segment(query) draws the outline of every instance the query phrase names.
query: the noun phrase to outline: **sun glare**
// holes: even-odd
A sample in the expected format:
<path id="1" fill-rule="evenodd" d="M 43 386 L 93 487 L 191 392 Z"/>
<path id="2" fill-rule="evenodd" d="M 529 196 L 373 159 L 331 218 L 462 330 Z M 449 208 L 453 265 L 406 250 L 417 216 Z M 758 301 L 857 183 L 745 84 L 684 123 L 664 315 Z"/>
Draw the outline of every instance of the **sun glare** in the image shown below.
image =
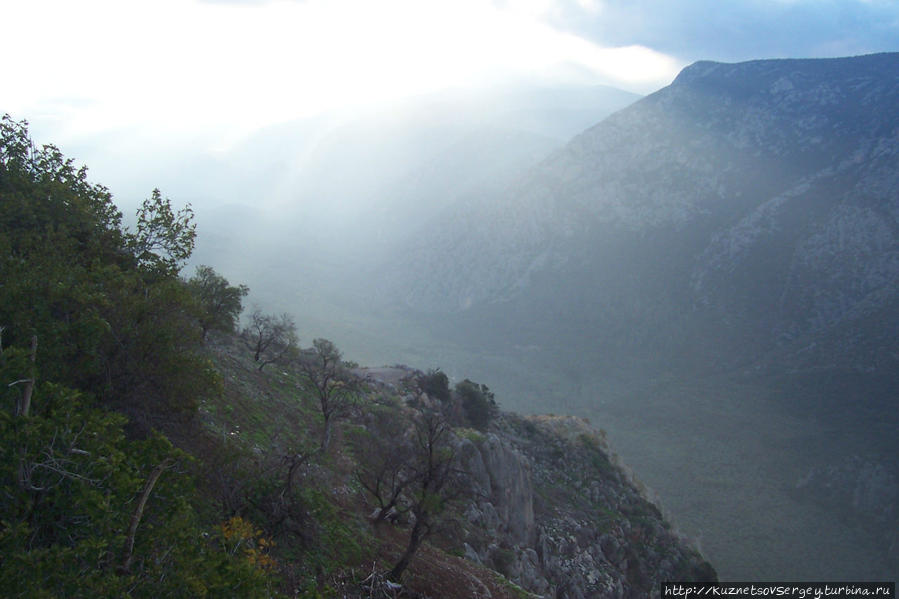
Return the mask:
<path id="1" fill-rule="evenodd" d="M 63 110 L 72 135 L 144 123 L 157 132 L 228 126 L 233 132 L 340 108 L 355 107 L 448 88 L 493 85 L 508 80 L 560 80 L 575 74 L 589 82 L 628 86 L 640 92 L 666 84 L 681 66 L 673 59 L 641 47 L 607 48 L 553 28 L 541 18 L 553 8 L 550 1 L 498 4 L 473 0 L 451 2 L 334 0 L 310 0 L 306 2 L 188 2 L 168 0 L 146 3 L 93 0 L 78 3 L 39 0 L 19 4 L 8 13 L 9 21 L 27 25 L 7 28 L 2 43 L 5 56 L 28 47 L 29 59 L 10 65 L 20 84 L 6 92 L 7 109 L 36 118 Z M 40 30 L 40 40 L 29 32 Z"/>

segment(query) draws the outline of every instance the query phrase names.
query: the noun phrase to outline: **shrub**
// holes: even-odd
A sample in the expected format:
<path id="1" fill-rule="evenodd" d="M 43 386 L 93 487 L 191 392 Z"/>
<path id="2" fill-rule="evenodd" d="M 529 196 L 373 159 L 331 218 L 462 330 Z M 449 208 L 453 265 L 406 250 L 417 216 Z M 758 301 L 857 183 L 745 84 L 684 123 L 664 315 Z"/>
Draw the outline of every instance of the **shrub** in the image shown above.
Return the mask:
<path id="1" fill-rule="evenodd" d="M 432 398 L 436 398 L 443 402 L 447 402 L 451 399 L 451 395 L 449 387 L 449 380 L 446 374 L 438 368 L 428 370 L 428 372 L 418 377 L 417 382 L 420 389 Z"/>
<path id="2" fill-rule="evenodd" d="M 486 385 L 478 384 L 466 379 L 456 385 L 455 392 L 460 401 L 467 420 L 473 427 L 481 431 L 485 431 L 491 421 L 499 411 L 493 394 Z"/>

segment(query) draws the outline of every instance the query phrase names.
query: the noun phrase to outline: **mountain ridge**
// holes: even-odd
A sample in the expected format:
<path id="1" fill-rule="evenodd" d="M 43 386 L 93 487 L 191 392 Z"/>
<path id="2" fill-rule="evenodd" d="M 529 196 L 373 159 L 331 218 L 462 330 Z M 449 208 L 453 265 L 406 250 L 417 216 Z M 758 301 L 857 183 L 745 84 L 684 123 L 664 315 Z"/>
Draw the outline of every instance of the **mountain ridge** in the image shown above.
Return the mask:
<path id="1" fill-rule="evenodd" d="M 854 245 L 855 253 L 839 271 L 845 280 L 831 285 L 843 290 L 860 285 L 856 294 L 874 290 L 899 274 L 899 255 L 896 251 L 896 204 L 888 195 L 899 183 L 891 164 L 896 155 L 896 134 L 888 125 L 899 121 L 899 114 L 889 101 L 899 94 L 898 78 L 866 79 L 855 68 L 877 71 L 884 63 L 899 64 L 896 54 L 854 59 L 817 59 L 817 79 L 795 69 L 808 63 L 801 60 L 754 61 L 737 65 L 703 62 L 687 67 L 672 85 L 620 111 L 576 137 L 493 202 L 479 202 L 457 222 L 441 223 L 441 229 L 426 232 L 387 268 L 383 291 L 400 290 L 400 300 L 416 310 L 450 312 L 521 296 L 534 272 L 562 271 L 574 261 L 603 260 L 594 254 L 598 245 L 609 245 L 608 254 L 641 252 L 632 245 L 656 240 L 643 237 L 666 237 L 694 262 L 679 267 L 691 287 L 682 291 L 690 309 L 711 305 L 731 307 L 748 297 L 767 313 L 773 308 L 750 292 L 723 297 L 726 278 L 749 253 L 753 269 L 783 270 L 778 255 L 788 252 L 795 257 L 792 272 L 762 277 L 781 307 L 773 306 L 785 322 L 764 325 L 775 338 L 792 330 L 835 323 L 860 297 L 808 298 L 815 306 L 816 322 L 797 322 L 787 301 L 804 273 L 803 264 L 821 274 L 823 256 Z M 721 89 L 718 81 L 735 81 L 756 91 L 741 98 L 740 110 L 719 99 L 735 92 Z M 841 72 L 852 65 L 842 79 L 855 82 L 849 87 L 834 82 L 833 71 Z M 784 230 L 798 230 L 799 237 L 780 239 L 773 233 Z M 761 242 L 781 244 L 782 252 L 763 252 Z M 865 117 L 845 112 L 858 101 Z M 766 115 L 760 106 L 773 103 L 779 108 Z M 450 262 L 467 266 L 455 277 Z M 828 300 L 840 309 L 828 316 Z M 836 128 L 830 139 L 822 134 Z"/>

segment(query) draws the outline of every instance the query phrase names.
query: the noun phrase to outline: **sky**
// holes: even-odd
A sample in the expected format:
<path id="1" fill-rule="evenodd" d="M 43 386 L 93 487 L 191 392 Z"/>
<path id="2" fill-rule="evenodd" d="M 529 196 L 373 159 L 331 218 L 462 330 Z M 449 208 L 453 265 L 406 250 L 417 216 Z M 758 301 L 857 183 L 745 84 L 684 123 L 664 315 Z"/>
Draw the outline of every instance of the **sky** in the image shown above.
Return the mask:
<path id="1" fill-rule="evenodd" d="M 891 0 L 385 0 L 78 0 L 0 0 L 3 22 L 0 50 L 5 58 L 3 82 L 0 86 L 0 111 L 27 120 L 58 143 L 127 129 L 144 138 L 195 137 L 223 143 L 268 125 L 336 109 L 353 109 L 414 95 L 514 82 L 605 84 L 644 94 L 668 84 L 685 65 L 700 59 L 730 61 L 775 57 L 824 57 L 899 50 L 899 3 Z"/>

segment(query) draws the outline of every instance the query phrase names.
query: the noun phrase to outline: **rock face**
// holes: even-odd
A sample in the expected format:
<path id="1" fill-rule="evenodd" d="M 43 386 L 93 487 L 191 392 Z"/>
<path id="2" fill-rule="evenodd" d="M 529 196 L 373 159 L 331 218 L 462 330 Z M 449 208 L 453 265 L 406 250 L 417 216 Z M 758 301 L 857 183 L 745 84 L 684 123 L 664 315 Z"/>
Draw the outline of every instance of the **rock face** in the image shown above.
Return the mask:
<path id="1" fill-rule="evenodd" d="M 582 420 L 569 417 L 526 417 L 504 414 L 494 433 L 462 440 L 459 449 L 461 467 L 471 474 L 479 499 L 466 507 L 465 557 L 493 568 L 525 589 L 542 596 L 575 599 L 641 597 L 658 595 L 661 580 L 715 580 L 715 571 L 703 558 L 672 530 L 655 505 L 648 501 L 633 480 L 611 461 L 605 441 Z"/>
<path id="2" fill-rule="evenodd" d="M 473 524 L 486 530 L 496 531 L 516 544 L 533 544 L 535 538 L 534 495 L 529 461 L 505 440 L 500 439 L 493 433 L 476 443 L 463 439 L 460 454 L 462 468 L 472 476 L 475 483 L 475 493 L 483 499 L 475 505 L 471 505 L 467 515 Z"/>

